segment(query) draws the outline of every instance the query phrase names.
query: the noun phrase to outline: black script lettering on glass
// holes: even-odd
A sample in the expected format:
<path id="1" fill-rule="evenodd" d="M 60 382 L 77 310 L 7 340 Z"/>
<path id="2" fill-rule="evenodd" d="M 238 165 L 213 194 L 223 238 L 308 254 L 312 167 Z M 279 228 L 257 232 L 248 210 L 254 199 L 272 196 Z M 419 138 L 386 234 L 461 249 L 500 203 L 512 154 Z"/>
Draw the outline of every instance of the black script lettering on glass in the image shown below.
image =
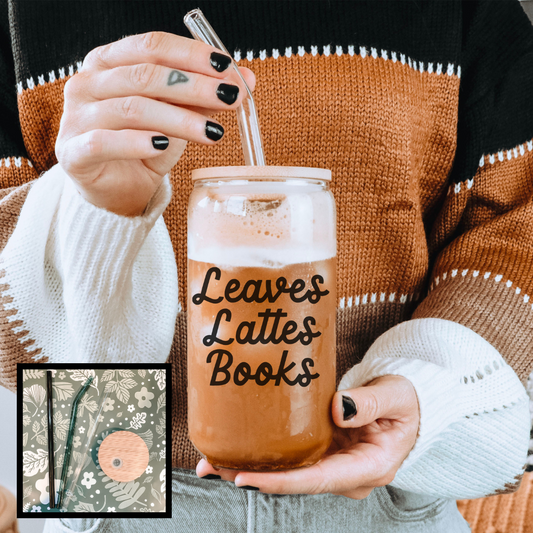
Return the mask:
<path id="1" fill-rule="evenodd" d="M 302 367 L 304 370 L 304 374 L 299 374 L 299 384 L 303 387 L 307 387 L 310 383 L 312 379 L 319 377 L 319 373 L 312 374 L 309 369 L 308 366 L 314 367 L 314 361 L 310 358 L 305 358 L 302 362 Z"/>
<path id="2" fill-rule="evenodd" d="M 273 367 L 267 362 L 260 363 L 254 375 L 250 363 L 244 362 L 239 363 L 233 372 L 233 382 L 238 386 L 243 386 L 250 380 L 255 381 L 258 385 L 263 386 L 273 380 L 276 387 L 280 385 L 282 381 L 291 386 L 299 385 L 303 387 L 307 387 L 313 379 L 317 379 L 321 374 L 311 372 L 309 368 L 314 366 L 314 361 L 310 358 L 303 359 L 301 365 L 303 372 L 297 375 L 295 379 L 292 380 L 286 375 L 297 366 L 293 361 L 287 364 L 288 350 L 284 350 L 276 374 L 273 373 Z M 207 363 L 211 363 L 214 356 L 216 358 L 210 383 L 211 386 L 218 386 L 227 384 L 231 379 L 231 374 L 230 370 L 233 363 L 233 356 L 228 350 L 218 349 L 210 352 L 207 358 Z M 226 355 L 227 361 L 223 365 L 223 359 Z M 224 377 L 219 378 L 220 374 Z"/>
<path id="3" fill-rule="evenodd" d="M 324 282 L 324 278 L 320 275 L 314 275 L 311 280 L 311 284 L 314 290 L 315 291 L 309 291 L 312 293 L 309 297 L 309 302 L 315 305 L 319 301 L 321 297 L 329 294 L 329 290 L 321 291 L 317 284 L 318 281 L 322 285 Z"/>
<path id="4" fill-rule="evenodd" d="M 313 339 L 321 335 L 321 332 L 317 331 L 318 332 L 313 332 L 310 328 L 310 324 L 314 326 L 316 322 L 315 318 L 311 316 L 308 316 L 304 318 L 303 322 L 306 333 L 299 333 L 299 339 L 302 344 L 307 346 L 311 343 Z"/>
<path id="5" fill-rule="evenodd" d="M 195 305 L 199 305 L 206 301 L 210 303 L 219 303 L 223 301 L 223 297 L 221 297 L 214 299 L 207 296 L 207 290 L 211 276 L 214 274 L 216 280 L 220 280 L 221 276 L 221 270 L 216 267 L 211 267 L 207 272 L 205 276 L 204 281 L 201 292 L 196 294 L 192 297 L 192 301 Z"/>
<path id="6" fill-rule="evenodd" d="M 221 349 L 210 351 L 207 357 L 207 363 L 210 363 L 213 357 L 216 356 L 215 367 L 214 367 L 210 383 L 210 386 L 215 386 L 224 385 L 228 383 L 231 379 L 231 375 L 228 370 L 231 366 L 233 362 L 233 356 L 229 351 Z M 222 359 L 225 354 L 228 360 L 226 364 L 222 366 Z M 221 373 L 225 377 L 221 380 L 217 382 L 217 376 Z"/>
<path id="7" fill-rule="evenodd" d="M 301 303 L 308 299 L 310 303 L 315 304 L 319 302 L 320 298 L 329 294 L 329 290 L 321 290 L 318 285 L 324 283 L 323 277 L 317 274 L 311 278 L 311 283 L 312 289 L 307 290 L 303 295 L 297 296 L 305 289 L 306 285 L 305 281 L 299 278 L 294 280 L 292 284 L 288 284 L 286 277 L 278 277 L 275 282 L 276 292 L 273 292 L 271 280 L 249 280 L 241 287 L 240 281 L 236 279 L 229 280 L 224 290 L 224 297 L 212 298 L 207 296 L 207 292 L 210 280 L 213 275 L 216 280 L 220 280 L 221 276 L 221 270 L 216 267 L 211 267 L 206 273 L 201 292 L 193 296 L 192 300 L 195 305 L 199 305 L 205 301 L 212 303 L 218 303 L 222 302 L 224 298 L 231 303 L 239 303 L 241 300 L 247 303 L 264 303 L 267 299 L 269 303 L 275 303 L 282 294 L 288 294 L 292 301 L 296 303 Z M 260 293 L 264 282 L 265 288 L 263 294 Z"/>
<path id="8" fill-rule="evenodd" d="M 263 319 L 261 325 L 259 333 L 254 337 L 255 329 L 257 325 L 255 321 L 244 321 L 239 324 L 236 330 L 235 337 L 225 340 L 218 337 L 218 333 L 222 319 L 230 323 L 232 315 L 229 309 L 225 308 L 217 312 L 211 334 L 204 337 L 202 341 L 204 345 L 209 347 L 216 343 L 224 345 L 230 345 L 235 341 L 242 345 L 246 344 L 255 345 L 259 343 L 265 345 L 272 343 L 276 345 L 281 343 L 290 344 L 294 344 L 298 342 L 306 346 L 310 344 L 313 339 L 321 335 L 320 331 L 313 332 L 311 326 L 317 325 L 314 317 L 310 316 L 305 317 L 303 321 L 304 329 L 292 338 L 289 337 L 298 330 L 298 324 L 294 321 L 290 320 L 284 324 L 282 331 L 278 334 L 279 325 L 281 318 L 285 318 L 289 315 L 279 308 L 274 312 L 270 309 L 258 313 L 258 317 Z M 267 332 L 270 325 L 270 333 Z M 269 322 L 272 317 L 273 321 Z"/>
<path id="9" fill-rule="evenodd" d="M 321 332 L 313 332 L 309 326 L 317 324 L 315 320 L 312 316 L 305 317 L 303 322 L 305 330 L 298 333 L 294 338 L 288 337 L 297 331 L 299 325 L 294 321 L 290 320 L 284 324 L 282 331 L 278 334 L 280 319 L 289 316 L 282 309 L 278 309 L 273 313 L 271 309 L 267 309 L 263 312 L 259 312 L 258 317 L 263 319 L 261 325 L 258 335 L 254 338 L 254 333 L 256 325 L 255 321 L 248 322 L 244 321 L 237 327 L 235 339 L 237 343 L 254 345 L 259 343 L 264 345 L 285 343 L 286 344 L 293 344 L 300 342 L 304 345 L 309 345 L 313 339 L 320 336 Z M 269 325 L 271 331 L 267 334 Z M 273 321 L 269 323 L 271 317 Z"/>
<path id="10" fill-rule="evenodd" d="M 221 309 L 217 314 L 213 327 L 211 335 L 206 335 L 203 339 L 203 344 L 208 347 L 213 345 L 214 343 L 218 343 L 224 345 L 229 345 L 233 342 L 233 338 L 226 340 L 221 339 L 217 337 L 218 331 L 222 318 L 224 317 L 226 322 L 231 322 L 231 311 L 228 309 Z"/>
<path id="11" fill-rule="evenodd" d="M 255 378 L 255 374 L 252 374 L 250 365 L 246 362 L 242 362 L 237 365 L 234 374 L 234 383 L 239 386 L 244 385 L 251 377 Z"/>

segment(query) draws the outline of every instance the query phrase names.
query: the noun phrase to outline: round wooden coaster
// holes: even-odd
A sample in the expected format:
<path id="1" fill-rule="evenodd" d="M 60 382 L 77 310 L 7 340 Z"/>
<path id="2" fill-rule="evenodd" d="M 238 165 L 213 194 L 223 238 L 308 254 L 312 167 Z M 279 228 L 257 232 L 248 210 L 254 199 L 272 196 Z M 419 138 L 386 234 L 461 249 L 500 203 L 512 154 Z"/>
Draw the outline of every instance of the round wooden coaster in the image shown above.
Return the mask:
<path id="1" fill-rule="evenodd" d="M 140 476 L 147 468 L 149 460 L 149 453 L 148 448 L 143 439 L 134 433 L 127 431 L 118 431 L 107 436 L 103 441 L 98 452 L 98 458 L 101 468 L 107 476 L 116 481 L 123 482 L 128 482 L 133 480 Z"/>

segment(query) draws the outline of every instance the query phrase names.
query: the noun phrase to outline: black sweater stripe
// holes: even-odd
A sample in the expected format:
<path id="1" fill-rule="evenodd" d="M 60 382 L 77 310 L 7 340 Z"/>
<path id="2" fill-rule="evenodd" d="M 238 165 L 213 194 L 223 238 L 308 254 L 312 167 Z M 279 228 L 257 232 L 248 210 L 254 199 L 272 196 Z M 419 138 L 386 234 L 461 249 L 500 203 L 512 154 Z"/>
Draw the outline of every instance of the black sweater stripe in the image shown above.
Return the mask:
<path id="1" fill-rule="evenodd" d="M 120 39 L 122 36 L 159 30 L 191 37 L 182 21 L 185 13 L 199 6 L 229 50 L 253 50 L 256 58 L 260 50 L 284 49 L 288 47 L 303 46 L 309 53 L 311 45 L 318 46 L 320 54 L 324 45 L 342 46 L 346 53 L 348 45 L 373 47 L 400 52 L 424 62 L 458 63 L 460 48 L 460 5 L 457 1 L 431 2 L 336 0 L 289 1 L 285 0 L 178 0 L 145 2 L 128 0 L 124 1 L 95 1 L 20 0 L 11 2 L 11 21 L 16 24 L 21 46 L 15 48 L 18 80 L 24 80 L 32 75 L 49 71 L 82 58 L 94 47 Z M 134 10 L 137 16 L 128 16 Z"/>
<path id="2" fill-rule="evenodd" d="M 294 55 L 300 45 L 309 53 L 314 46 L 321 55 L 325 45 L 330 45 L 331 55 L 339 45 L 346 54 L 350 45 L 359 53 L 359 47 L 376 48 L 378 55 L 384 50 L 403 54 L 425 64 L 462 66 L 457 151 L 451 178 L 455 183 L 469 179 L 476 173 L 481 156 L 512 148 L 533 138 L 533 28 L 516 0 L 445 1 L 427 0 L 414 1 L 400 0 L 183 0 L 157 1 L 123 0 L 96 1 L 22 0 L 0 0 L 1 12 L 0 38 L 2 47 L 0 92 L 3 117 L 0 133 L 0 156 L 25 155 L 15 104 L 13 68 L 18 82 L 27 87 L 27 79 L 43 76 L 48 81 L 48 73 L 75 64 L 94 48 L 127 35 L 157 30 L 190 36 L 182 21 L 185 12 L 198 7 L 202 9 L 230 51 L 240 51 L 243 58 L 250 49 L 256 58 L 262 50 L 269 56 L 275 48 L 282 55 L 289 46 Z M 9 23 L 4 19 L 9 4 Z M 9 30 L 11 37 L 11 47 L 7 41 Z M 5 52 L 12 49 L 12 56 Z"/>

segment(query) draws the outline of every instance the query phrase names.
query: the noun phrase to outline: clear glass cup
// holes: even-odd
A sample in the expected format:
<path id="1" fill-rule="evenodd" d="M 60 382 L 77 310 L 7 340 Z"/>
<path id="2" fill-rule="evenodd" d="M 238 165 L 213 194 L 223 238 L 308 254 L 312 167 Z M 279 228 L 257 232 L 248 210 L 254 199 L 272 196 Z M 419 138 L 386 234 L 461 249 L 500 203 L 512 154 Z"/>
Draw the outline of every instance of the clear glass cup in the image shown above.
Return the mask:
<path id="1" fill-rule="evenodd" d="M 200 453 L 214 466 L 243 470 L 267 471 L 300 467 L 315 463 L 329 447 L 333 433 L 330 406 L 335 389 L 336 243 L 336 214 L 334 198 L 329 189 L 330 170 L 292 167 L 218 167 L 193 171 L 194 188 L 190 198 L 188 217 L 188 422 L 190 438 Z"/>

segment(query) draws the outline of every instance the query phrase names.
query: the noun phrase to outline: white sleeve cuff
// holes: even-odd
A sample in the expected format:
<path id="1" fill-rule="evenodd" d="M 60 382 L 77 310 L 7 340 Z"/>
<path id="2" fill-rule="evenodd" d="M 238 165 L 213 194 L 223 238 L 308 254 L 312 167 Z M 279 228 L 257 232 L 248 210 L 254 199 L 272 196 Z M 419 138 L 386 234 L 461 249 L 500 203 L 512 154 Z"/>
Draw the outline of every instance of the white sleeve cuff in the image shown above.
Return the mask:
<path id="1" fill-rule="evenodd" d="M 142 216 L 132 217 L 125 217 L 95 206 L 84 199 L 79 193 L 72 181 L 57 164 L 52 171 L 64 173 L 64 186 L 57 217 L 54 234 L 50 238 L 57 240 L 57 244 L 51 242 L 49 247 L 55 249 L 60 255 L 55 262 L 63 278 L 68 280 L 68 286 L 75 290 L 79 299 L 85 291 L 98 292 L 104 306 L 131 276 L 131 269 L 142 245 L 158 219 L 167 207 L 171 197 L 171 187 L 167 174 L 154 194 Z M 92 279 L 87 284 L 89 272 Z"/>
<path id="2" fill-rule="evenodd" d="M 56 165 L 34 182 L 20 213 L 17 225 L 1 254 L 13 322 L 17 322 L 16 332 L 25 335 L 19 339 L 51 362 L 164 362 L 167 358 L 173 341 L 176 315 L 179 310 L 177 272 L 173 247 L 162 214 L 170 200 L 172 188 L 166 176 L 141 217 L 123 217 L 94 206 L 83 199 L 60 166 Z"/>
<path id="3" fill-rule="evenodd" d="M 411 381 L 417 393 L 420 410 L 419 434 L 415 445 L 398 472 L 397 478 L 410 469 L 422 456 L 426 457 L 451 438 L 451 434 L 470 420 L 484 417 L 490 425 L 490 419 L 485 415 L 503 412 L 515 406 L 522 413 L 522 406 L 527 404 L 527 393 L 514 372 L 495 348 L 479 335 L 468 328 L 454 322 L 438 319 L 428 318 L 408 321 L 398 325 L 385 333 L 371 346 L 362 362 L 348 371 L 339 384 L 339 390 L 359 387 L 380 376 L 389 375 L 402 375 Z M 504 461 L 508 467 L 509 473 L 522 470 L 527 454 L 529 425 L 527 417 L 521 414 L 510 446 L 505 454 L 494 449 L 493 462 Z M 458 445 L 483 449 L 483 443 L 462 440 Z M 498 428 L 494 427 L 493 438 L 510 438 L 505 435 L 498 435 Z M 473 464 L 471 468 L 474 472 L 477 465 Z"/>

